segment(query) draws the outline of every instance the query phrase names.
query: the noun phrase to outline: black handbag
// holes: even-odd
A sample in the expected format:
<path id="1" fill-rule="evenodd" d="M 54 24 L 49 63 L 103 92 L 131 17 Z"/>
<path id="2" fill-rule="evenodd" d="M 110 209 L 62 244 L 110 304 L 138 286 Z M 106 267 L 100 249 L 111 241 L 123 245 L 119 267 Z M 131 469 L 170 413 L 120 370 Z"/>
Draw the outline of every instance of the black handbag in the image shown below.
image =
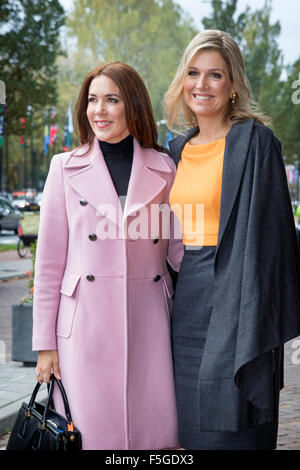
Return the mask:
<path id="1" fill-rule="evenodd" d="M 80 431 L 74 425 L 71 416 L 67 397 L 61 381 L 57 379 L 52 373 L 48 387 L 48 395 L 45 405 L 35 401 L 41 384 L 38 382 L 33 391 L 29 404 L 23 402 L 14 425 L 7 445 L 6 450 L 82 450 L 82 444 Z M 65 417 L 57 413 L 53 407 L 53 403 L 52 396 L 55 383 L 57 383 L 62 396 L 65 412 Z"/>

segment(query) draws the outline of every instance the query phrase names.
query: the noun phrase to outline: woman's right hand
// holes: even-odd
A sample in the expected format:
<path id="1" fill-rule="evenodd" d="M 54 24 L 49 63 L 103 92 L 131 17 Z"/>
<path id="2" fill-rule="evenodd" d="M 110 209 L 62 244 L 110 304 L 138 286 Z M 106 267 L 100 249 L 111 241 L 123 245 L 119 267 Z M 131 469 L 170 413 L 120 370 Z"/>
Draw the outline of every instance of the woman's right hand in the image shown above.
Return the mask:
<path id="1" fill-rule="evenodd" d="M 43 382 L 48 383 L 50 382 L 50 376 L 52 372 L 57 379 L 61 379 L 59 367 L 58 353 L 57 350 L 42 350 L 44 351 L 39 351 L 38 355 L 38 359 L 36 369 L 36 378 L 41 385 Z"/>

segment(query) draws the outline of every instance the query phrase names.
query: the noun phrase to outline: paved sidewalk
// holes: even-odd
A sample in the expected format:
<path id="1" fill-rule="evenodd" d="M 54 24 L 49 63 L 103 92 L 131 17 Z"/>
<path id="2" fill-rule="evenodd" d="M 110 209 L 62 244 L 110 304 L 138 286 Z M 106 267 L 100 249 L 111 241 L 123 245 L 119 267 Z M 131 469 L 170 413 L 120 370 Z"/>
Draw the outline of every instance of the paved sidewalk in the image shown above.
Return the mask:
<path id="1" fill-rule="evenodd" d="M 13 279 L 18 279 L 26 277 L 26 271 L 32 269 L 32 263 L 30 255 L 23 259 L 18 256 L 17 252 L 12 250 L 13 251 L 0 252 L 0 281 L 7 281 Z"/>
<path id="2" fill-rule="evenodd" d="M 16 415 L 23 401 L 28 402 L 36 382 L 34 373 L 35 367 L 29 367 L 25 366 L 21 363 L 14 362 L 10 360 L 11 354 L 11 305 L 22 299 L 27 292 L 27 280 L 26 271 L 31 269 L 32 265 L 30 254 L 22 260 L 15 251 L 0 252 L 0 437 L 0 449 L 4 450 L 7 441 L 8 435 L 6 431 L 11 429 L 16 418 Z M 39 402 L 45 400 L 47 394 L 46 385 L 42 385 L 38 397 Z"/>
<path id="3" fill-rule="evenodd" d="M 0 252 L 0 344 L 5 347 L 6 353 L 1 355 L 0 349 L 0 437 L 8 430 L 12 428 L 17 412 L 23 401 L 28 402 L 35 384 L 34 367 L 26 367 L 21 363 L 12 362 L 10 357 L 11 343 L 10 312 L 12 304 L 16 302 L 25 295 L 27 280 L 23 279 L 26 269 L 30 269 L 30 258 L 24 260 L 16 259 L 16 254 L 5 255 Z M 285 387 L 281 393 L 279 421 L 278 450 L 300 450 L 300 337 L 291 341 L 285 345 Z M 39 401 L 46 398 L 46 385 L 42 385 L 38 397 Z M 1 282 L 1 275 L 5 267 L 11 270 L 4 282 Z M 0 449 L 5 449 L 7 435 L 0 439 Z M 14 269 L 10 263 L 16 263 Z"/>
<path id="4" fill-rule="evenodd" d="M 26 367 L 21 363 L 17 363 L 12 361 L 0 367 L 0 436 L 3 436 L 7 430 L 11 430 L 18 411 L 23 402 L 23 401 L 28 402 L 31 396 L 33 389 L 37 382 L 34 373 L 36 367 Z M 47 393 L 47 389 L 45 384 L 43 384 L 40 389 L 37 398 L 38 401 L 42 401 L 46 399 Z"/>

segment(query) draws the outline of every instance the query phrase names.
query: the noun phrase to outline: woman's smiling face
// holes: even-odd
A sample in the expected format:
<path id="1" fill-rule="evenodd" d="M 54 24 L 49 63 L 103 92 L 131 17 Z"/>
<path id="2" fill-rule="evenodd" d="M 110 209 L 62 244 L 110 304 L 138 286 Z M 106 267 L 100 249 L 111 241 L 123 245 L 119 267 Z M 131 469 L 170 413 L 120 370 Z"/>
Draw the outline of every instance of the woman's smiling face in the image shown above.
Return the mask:
<path id="1" fill-rule="evenodd" d="M 119 89 L 113 81 L 108 77 L 102 74 L 94 78 L 90 83 L 88 97 L 87 115 L 91 128 L 98 139 L 110 143 L 116 143 L 122 140 L 129 135 L 126 119 L 124 102 Z"/>
<path id="2" fill-rule="evenodd" d="M 231 97 L 233 92 L 235 91 L 230 77 L 227 65 L 225 61 L 219 52 L 210 50 L 198 51 L 189 63 L 183 85 L 183 96 L 186 104 L 194 113 L 197 117 L 213 117 L 223 119 Z"/>

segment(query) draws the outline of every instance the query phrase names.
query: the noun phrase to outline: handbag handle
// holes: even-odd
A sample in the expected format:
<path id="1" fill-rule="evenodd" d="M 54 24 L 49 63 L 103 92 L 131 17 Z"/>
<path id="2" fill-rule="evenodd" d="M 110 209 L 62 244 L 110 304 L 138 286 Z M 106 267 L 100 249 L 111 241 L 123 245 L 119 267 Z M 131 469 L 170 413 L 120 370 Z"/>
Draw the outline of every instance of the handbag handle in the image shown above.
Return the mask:
<path id="1" fill-rule="evenodd" d="M 42 422 L 46 422 L 51 402 L 52 402 L 52 398 L 54 387 L 54 383 L 56 382 L 60 391 L 63 400 L 65 413 L 66 418 L 70 425 L 72 424 L 72 419 L 68 402 L 67 397 L 62 382 L 53 375 L 55 374 L 51 374 L 50 379 L 50 385 L 48 388 L 48 394 L 42 420 Z M 34 389 L 28 405 L 28 413 L 34 405 L 37 394 L 41 385 L 38 381 Z"/>

